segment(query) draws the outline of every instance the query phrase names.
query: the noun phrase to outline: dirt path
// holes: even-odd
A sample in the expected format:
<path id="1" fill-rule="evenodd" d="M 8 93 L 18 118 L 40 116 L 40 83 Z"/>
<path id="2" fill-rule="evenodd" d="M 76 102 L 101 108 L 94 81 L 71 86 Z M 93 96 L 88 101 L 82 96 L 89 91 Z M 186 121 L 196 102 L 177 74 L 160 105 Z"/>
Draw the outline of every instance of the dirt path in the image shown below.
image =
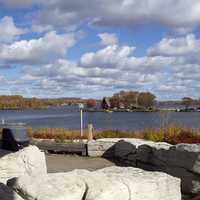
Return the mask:
<path id="1" fill-rule="evenodd" d="M 115 164 L 103 158 L 95 158 L 83 157 L 75 155 L 71 155 L 51 154 L 47 154 L 46 157 L 48 173 L 59 172 L 65 172 L 70 171 L 76 169 L 81 169 L 94 170 L 103 168 L 107 167 L 112 166 Z"/>

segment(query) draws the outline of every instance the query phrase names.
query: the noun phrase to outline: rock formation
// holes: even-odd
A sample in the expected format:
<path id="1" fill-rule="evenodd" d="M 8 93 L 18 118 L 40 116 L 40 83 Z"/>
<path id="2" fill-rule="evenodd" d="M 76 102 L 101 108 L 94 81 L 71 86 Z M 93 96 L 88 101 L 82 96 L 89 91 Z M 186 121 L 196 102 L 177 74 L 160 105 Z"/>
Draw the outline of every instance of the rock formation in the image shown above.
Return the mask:
<path id="1" fill-rule="evenodd" d="M 5 152 L 1 151 L 0 166 L 0 183 L 0 196 L 0 200 L 65 200 L 67 199 L 72 200 L 181 200 L 180 183 L 180 179 L 171 176 L 161 172 L 149 172 L 141 169 L 130 167 L 110 167 L 92 172 L 85 170 L 76 170 L 66 173 L 57 173 L 47 174 L 44 154 L 37 147 L 31 146 L 15 153 Z M 120 156 L 126 156 L 126 150 L 130 151 L 131 146 L 128 146 L 124 152 L 120 151 Z M 6 186 L 4 183 L 8 180 Z M 131 153 L 134 149 L 132 147 Z"/>
<path id="2" fill-rule="evenodd" d="M 158 143 L 137 139 L 101 139 L 103 140 L 92 141 L 88 143 L 88 156 L 102 156 L 112 160 L 119 165 L 124 166 L 131 166 L 140 168 L 145 170 L 154 171 L 160 171 L 165 172 L 173 176 L 177 177 L 181 179 L 182 192 L 188 194 L 200 194 L 200 144 L 193 144 L 195 145 L 186 144 L 172 145 L 165 143 Z"/>
<path id="3" fill-rule="evenodd" d="M 11 187 L 27 200 L 64 200 L 68 199 L 73 200 L 144 200 L 181 200 L 180 184 L 180 180 L 161 172 L 148 172 L 140 169 L 129 167 L 110 167 L 104 169 L 92 172 L 85 170 L 75 170 L 71 172 L 65 173 L 48 174 L 40 176 L 40 179 L 36 176 L 30 176 L 26 175 L 10 181 L 8 184 Z"/>
<path id="4" fill-rule="evenodd" d="M 30 146 L 28 147 L 23 149 L 15 153 L 2 150 L 0 150 L 0 182 L 5 183 L 6 183 L 8 179 L 15 177 L 21 176 L 26 174 L 31 175 L 31 174 L 35 174 L 39 175 L 40 174 L 47 173 L 45 155 L 35 146 Z"/>

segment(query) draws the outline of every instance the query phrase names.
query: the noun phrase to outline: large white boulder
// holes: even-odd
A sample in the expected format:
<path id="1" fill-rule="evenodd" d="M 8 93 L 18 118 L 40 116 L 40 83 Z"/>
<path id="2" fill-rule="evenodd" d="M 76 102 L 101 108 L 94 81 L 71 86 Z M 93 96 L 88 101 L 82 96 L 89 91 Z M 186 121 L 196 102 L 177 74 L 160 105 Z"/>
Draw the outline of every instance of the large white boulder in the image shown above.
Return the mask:
<path id="1" fill-rule="evenodd" d="M 141 169 L 129 167 L 124 168 L 120 167 L 108 167 L 110 168 L 105 168 L 98 171 L 102 173 L 103 173 L 110 177 L 111 177 L 116 180 L 121 181 L 127 186 L 129 193 L 129 198 L 127 199 L 136 200 L 176 200 L 181 199 L 180 183 L 180 179 L 176 178 L 173 177 L 164 173 L 158 172 L 153 172 L 145 171 Z"/>
<path id="2" fill-rule="evenodd" d="M 22 176 L 26 174 L 31 175 L 36 174 L 38 175 L 47 173 L 45 156 L 43 152 L 42 152 L 35 146 L 29 146 L 17 152 L 5 152 L 4 150 L 0 150 L 0 182 L 5 183 L 10 179 L 16 177 Z"/>
<path id="3" fill-rule="evenodd" d="M 23 194 L 26 200 L 67 200 L 65 199 L 74 200 L 148 200 L 181 200 L 180 184 L 180 180 L 166 174 L 157 172 L 148 172 L 135 168 L 131 168 L 112 167 L 99 170 L 94 172 L 90 172 L 86 170 L 75 170 L 71 172 L 44 175 L 39 177 L 35 176 L 24 176 L 19 178 L 8 184 L 21 194 Z"/>
<path id="4" fill-rule="evenodd" d="M 129 192 L 127 186 L 122 182 L 124 181 L 120 181 L 108 176 L 106 174 L 99 172 L 90 172 L 86 170 L 76 170 L 71 173 L 76 173 L 78 176 L 80 178 L 85 181 L 85 182 L 88 187 L 85 200 L 128 200 L 129 198 Z"/>
<path id="5" fill-rule="evenodd" d="M 17 179 L 10 183 L 9 182 L 9 186 L 23 194 L 26 200 L 67 200 L 65 199 L 74 200 L 83 200 L 85 195 L 85 200 L 116 200 L 116 199 L 120 200 L 124 200 L 128 199 L 128 190 L 126 186 L 122 182 L 108 178 L 105 174 L 101 173 L 90 172 L 86 170 L 76 170 L 68 173 L 63 173 L 49 174 L 45 176 L 42 176 L 39 178 L 35 176 L 24 176 Z"/>
<path id="6" fill-rule="evenodd" d="M 24 196 L 24 199 L 29 200 L 69 200 L 81 200 L 84 195 L 84 194 L 87 189 L 85 182 L 80 179 L 80 178 L 75 175 L 77 174 L 63 173 L 45 174 L 39 176 L 33 175 L 32 176 L 26 175 L 22 177 L 15 179 L 12 180 L 8 182 L 8 185 L 17 191 Z"/>

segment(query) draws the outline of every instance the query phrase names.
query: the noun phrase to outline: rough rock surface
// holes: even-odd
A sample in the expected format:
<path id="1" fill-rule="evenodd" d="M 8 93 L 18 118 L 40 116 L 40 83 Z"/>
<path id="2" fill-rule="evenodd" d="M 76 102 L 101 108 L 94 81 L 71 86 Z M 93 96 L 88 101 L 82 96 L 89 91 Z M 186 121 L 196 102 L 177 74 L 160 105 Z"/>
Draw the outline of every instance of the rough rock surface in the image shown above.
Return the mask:
<path id="1" fill-rule="evenodd" d="M 74 200 L 82 200 L 82 198 L 87 188 L 86 184 L 81 180 L 74 174 L 54 173 L 56 174 L 44 174 L 39 177 L 35 175 L 33 176 L 26 175 L 19 178 L 13 179 L 9 181 L 8 182 L 8 186 L 12 187 L 22 196 L 27 200 L 67 200 L 65 199 Z"/>
<path id="2" fill-rule="evenodd" d="M 35 174 L 39 175 L 40 174 L 47 173 L 45 155 L 35 146 L 29 146 L 17 152 L 13 153 L 14 152 L 9 152 L 2 150 L 0 150 L 0 182 L 5 183 L 7 182 L 7 180 L 12 178 L 21 176 L 26 174 L 31 175 L 31 174 Z"/>
<path id="3" fill-rule="evenodd" d="M 171 175 L 182 179 L 182 192 L 185 193 L 200 194 L 200 144 L 186 144 L 172 145 L 165 143 L 156 143 L 151 141 L 147 141 L 138 139 L 124 139 L 122 140 L 114 138 L 116 139 L 103 139 L 95 141 L 88 142 L 88 152 L 89 156 L 96 156 L 100 155 L 107 158 L 115 161 L 118 165 L 127 166 L 132 166 L 147 170 L 154 171 L 160 171 L 165 172 Z"/>
<path id="4" fill-rule="evenodd" d="M 118 181 L 122 181 L 127 187 L 129 192 L 129 198 L 126 199 L 139 200 L 145 199 L 152 200 L 157 199 L 164 200 L 177 199 L 181 199 L 180 184 L 180 180 L 164 173 L 156 172 L 149 172 L 136 168 L 132 168 L 128 167 L 124 168 L 120 167 L 109 167 L 111 168 L 106 168 L 98 171 L 102 172 L 108 176 Z"/>
<path id="5" fill-rule="evenodd" d="M 128 194 L 128 189 L 125 184 L 121 181 L 119 181 L 107 176 L 106 174 L 99 172 L 90 172 L 86 170 L 77 170 L 73 172 L 79 175 L 77 176 L 82 179 L 88 187 L 88 189 L 86 193 L 85 200 L 117 200 L 128 200 L 129 192 Z"/>
<path id="6" fill-rule="evenodd" d="M 119 141 L 111 141 L 109 140 L 105 141 L 107 140 L 101 141 L 102 140 L 98 140 L 96 141 L 92 141 L 88 142 L 88 156 L 93 157 L 100 157 L 104 155 L 106 153 L 110 154 L 109 153 L 108 150 L 112 151 L 113 150 L 109 150 Z M 111 151 L 111 155 L 112 157 L 112 153 Z"/>
<path id="7" fill-rule="evenodd" d="M 8 185 L 16 190 L 28 200 L 38 199 L 39 200 L 64 200 L 68 199 L 73 200 L 134 200 L 181 200 L 180 185 L 180 180 L 161 172 L 149 172 L 141 170 L 142 169 L 132 168 L 111 167 L 100 170 L 94 172 L 90 172 L 86 170 L 77 170 L 67 173 L 63 173 L 43 175 L 39 180 L 36 176 L 27 176 L 20 177 L 15 180 L 10 182 Z"/>
<path id="8" fill-rule="evenodd" d="M 88 143 L 88 155 L 91 157 L 96 157 L 103 156 L 106 154 L 107 157 L 111 156 L 112 158 L 114 149 L 113 147 L 114 145 L 121 141 L 122 139 L 118 138 L 110 138 L 108 139 L 101 139 L 90 141 Z M 151 147 L 153 147 L 157 149 L 164 149 L 168 150 L 172 145 L 163 142 L 157 143 L 140 139 L 134 139 L 124 138 L 123 141 L 127 142 L 127 143 L 131 144 L 136 148 L 137 148 L 141 145 L 143 145 L 145 144 Z"/>

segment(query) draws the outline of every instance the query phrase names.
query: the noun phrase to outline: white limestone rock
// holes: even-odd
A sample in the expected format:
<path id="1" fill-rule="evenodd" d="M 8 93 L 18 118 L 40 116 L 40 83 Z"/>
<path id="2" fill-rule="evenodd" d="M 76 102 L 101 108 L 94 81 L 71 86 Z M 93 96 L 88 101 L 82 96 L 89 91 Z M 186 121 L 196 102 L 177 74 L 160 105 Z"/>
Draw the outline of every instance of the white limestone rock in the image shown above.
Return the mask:
<path id="1" fill-rule="evenodd" d="M 71 172 L 44 175 L 39 178 L 36 176 L 25 176 L 17 178 L 12 184 L 8 184 L 11 186 L 21 194 L 28 200 L 67 200 L 65 199 L 74 200 L 147 200 L 181 200 L 180 185 L 180 180 L 166 174 L 157 172 L 148 172 L 135 168 L 131 168 L 112 167 L 99 170 L 94 172 L 90 172 L 86 170 L 75 170 Z"/>
<path id="2" fill-rule="evenodd" d="M 17 152 L 7 152 L 5 155 L 5 151 L 1 150 L 0 151 L 0 156 L 1 154 L 0 161 L 0 182 L 6 183 L 9 179 L 27 174 L 29 175 L 33 174 L 37 174 L 38 176 L 41 174 L 45 174 L 47 173 L 45 156 L 43 152 L 42 152 L 35 146 L 29 146 Z M 1 155 L 3 151 L 4 155 Z"/>
<path id="3" fill-rule="evenodd" d="M 128 200 L 129 194 L 127 187 L 123 183 L 108 177 L 104 174 L 100 173 L 90 172 L 86 170 L 76 170 L 66 173 L 61 173 L 49 174 L 45 176 L 42 176 L 39 178 L 35 176 L 27 176 L 20 177 L 15 180 L 8 185 L 12 187 L 21 194 L 22 194 L 26 200 L 67 200 L 65 199 L 74 200 L 83 200 L 85 195 L 85 200 L 124 200 Z"/>
<path id="4" fill-rule="evenodd" d="M 128 167 L 124 168 L 120 167 L 110 167 L 103 169 L 97 171 L 106 174 L 114 179 L 122 182 L 126 185 L 129 191 L 129 198 L 127 199 L 134 200 L 181 200 L 180 181 L 180 179 L 171 176 L 164 173 L 158 172 L 150 172 L 146 171 L 136 168 Z"/>
<path id="5" fill-rule="evenodd" d="M 33 176 L 26 175 L 22 177 L 20 177 L 14 180 L 14 179 L 9 182 L 8 183 L 9 187 L 11 187 L 17 191 L 27 200 L 78 200 L 82 200 L 82 198 L 87 189 L 87 187 L 85 183 L 75 174 L 65 173 L 51 173 L 53 174 L 40 175 L 39 177 L 35 175 Z"/>
<path id="6" fill-rule="evenodd" d="M 114 143 L 114 144 L 120 141 L 121 140 L 128 142 L 134 145 L 136 148 L 141 145 L 147 145 L 151 147 L 153 147 L 157 149 L 166 149 L 166 150 L 173 146 L 173 145 L 163 142 L 155 142 L 147 140 L 134 138 L 122 138 L 124 139 L 120 138 L 105 138 L 103 139 L 99 139 L 95 141 L 92 142 L 100 142 L 104 143 L 102 142 L 109 143 Z"/>
<path id="7" fill-rule="evenodd" d="M 94 141 L 89 141 L 87 145 L 88 147 L 88 156 L 93 157 L 102 157 L 106 151 L 107 151 L 117 143 L 114 141 L 108 141 L 110 140 L 105 141 L 97 140 L 96 141 L 92 140 Z"/>
<path id="8" fill-rule="evenodd" d="M 83 180 L 84 180 L 88 188 L 85 200 L 129 200 L 129 191 L 127 187 L 123 182 L 110 177 L 103 173 L 99 172 L 90 172 L 86 170 L 76 170 L 71 173 L 75 173 Z"/>

